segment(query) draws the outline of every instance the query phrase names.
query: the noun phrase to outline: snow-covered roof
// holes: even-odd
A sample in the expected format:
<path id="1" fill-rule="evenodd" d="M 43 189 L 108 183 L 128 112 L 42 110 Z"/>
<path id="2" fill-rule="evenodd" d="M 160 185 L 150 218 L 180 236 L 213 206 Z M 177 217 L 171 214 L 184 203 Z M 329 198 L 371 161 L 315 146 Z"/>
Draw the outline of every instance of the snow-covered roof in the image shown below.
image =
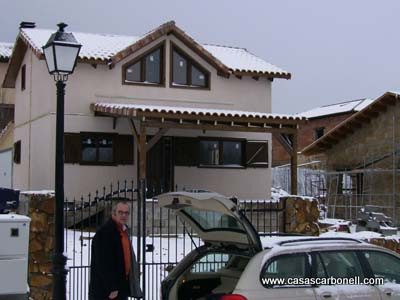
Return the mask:
<path id="1" fill-rule="evenodd" d="M 327 105 L 326 105 L 297 114 L 307 117 L 308 119 L 317 118 L 330 115 L 346 113 L 357 112 L 372 103 L 373 99 L 365 98 L 364 99 L 360 99 Z"/>
<path id="2" fill-rule="evenodd" d="M 302 116 L 283 114 L 275 114 L 246 111 L 234 110 L 213 109 L 169 106 L 163 106 L 147 105 L 135 104 L 113 103 L 106 103 L 100 102 L 91 104 L 92 109 L 96 112 L 102 112 L 119 114 L 129 116 L 136 116 L 137 112 L 152 112 L 161 113 L 186 114 L 200 116 L 236 117 L 279 120 L 293 120 L 304 121 L 307 119 Z"/>
<path id="3" fill-rule="evenodd" d="M 176 26 L 174 22 L 169 22 L 142 36 L 126 36 L 106 34 L 89 33 L 73 32 L 76 39 L 82 46 L 79 56 L 82 59 L 91 59 L 111 62 L 117 55 L 124 56 L 132 48 L 136 49 L 144 46 L 149 42 L 160 36 L 154 34 L 158 31 L 162 34 L 167 30 L 175 30 L 186 37 L 194 46 L 193 48 L 204 54 L 206 58 L 213 59 L 219 64 L 224 64 L 222 66 L 234 72 L 261 74 L 268 74 L 271 78 L 276 77 L 289 79 L 292 74 L 262 59 L 243 48 L 232 47 L 203 44 L 198 43 Z M 19 35 L 32 47 L 33 51 L 40 55 L 42 54 L 42 47 L 47 41 L 54 30 L 34 28 L 22 28 Z M 141 45 L 134 45 L 138 42 Z"/>
<path id="4" fill-rule="evenodd" d="M 287 72 L 276 66 L 247 51 L 247 49 L 241 48 L 213 45 L 204 44 L 203 47 L 213 55 L 229 68 L 234 71 L 243 72 L 262 72 L 279 73 L 283 74 Z"/>
<path id="5" fill-rule="evenodd" d="M 82 46 L 79 56 L 82 59 L 89 59 L 102 60 L 106 61 L 123 49 L 136 42 L 140 37 L 116 35 L 83 33 L 79 32 L 72 32 L 77 40 Z M 21 36 L 27 40 L 32 47 L 34 51 L 41 54 L 42 52 L 42 46 L 44 46 L 49 39 L 50 35 L 54 33 L 54 30 L 31 28 L 22 28 L 20 32 Z"/>
<path id="6" fill-rule="evenodd" d="M 11 55 L 13 47 L 13 44 L 11 43 L 0 42 L 0 60 L 8 60 Z"/>

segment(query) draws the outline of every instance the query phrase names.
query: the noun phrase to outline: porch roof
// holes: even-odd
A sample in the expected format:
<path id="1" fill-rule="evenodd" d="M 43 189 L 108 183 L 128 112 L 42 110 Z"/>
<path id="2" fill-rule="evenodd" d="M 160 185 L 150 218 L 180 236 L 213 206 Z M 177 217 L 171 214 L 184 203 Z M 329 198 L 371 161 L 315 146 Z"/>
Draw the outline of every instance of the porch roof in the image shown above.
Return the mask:
<path id="1" fill-rule="evenodd" d="M 233 110 L 198 108 L 171 106 L 162 106 L 135 104 L 107 103 L 100 102 L 91 104 L 91 108 L 98 116 L 123 117 L 137 119 L 144 123 L 148 127 L 152 127 L 177 128 L 213 130 L 238 131 L 292 133 L 297 130 L 297 126 L 306 122 L 306 118 L 302 116 L 279 114 L 272 114 L 257 112 Z"/>
<path id="2" fill-rule="evenodd" d="M 13 47 L 13 45 L 12 43 L 8 43 L 0 42 L 0 62 L 8 62 L 9 58 L 10 58 Z"/>

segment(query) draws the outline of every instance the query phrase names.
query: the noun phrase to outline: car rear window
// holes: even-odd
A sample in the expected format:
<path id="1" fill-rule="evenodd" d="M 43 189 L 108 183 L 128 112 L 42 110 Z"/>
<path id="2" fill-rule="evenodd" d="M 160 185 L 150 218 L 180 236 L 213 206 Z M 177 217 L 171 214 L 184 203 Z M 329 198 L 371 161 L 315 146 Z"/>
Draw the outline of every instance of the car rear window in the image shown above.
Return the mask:
<path id="1" fill-rule="evenodd" d="M 210 230 L 226 230 L 243 232 L 244 233 L 245 231 L 242 225 L 233 217 L 229 215 L 214 211 L 210 211 L 198 210 L 191 207 L 186 207 L 181 210 L 198 225 L 201 229 L 205 231 Z"/>

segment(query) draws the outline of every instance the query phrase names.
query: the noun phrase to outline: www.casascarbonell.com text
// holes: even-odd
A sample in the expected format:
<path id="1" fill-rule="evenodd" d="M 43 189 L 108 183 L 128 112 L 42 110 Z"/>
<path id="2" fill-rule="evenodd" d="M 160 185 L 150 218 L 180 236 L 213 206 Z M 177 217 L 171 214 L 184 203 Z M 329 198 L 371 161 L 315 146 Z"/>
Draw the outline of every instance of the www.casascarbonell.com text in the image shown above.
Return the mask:
<path id="1" fill-rule="evenodd" d="M 356 277 L 344 278 L 336 278 L 332 277 L 322 278 L 261 278 L 262 284 L 265 286 L 289 286 L 298 285 L 302 286 L 307 285 L 384 285 L 384 278 L 362 278 L 355 276 Z"/>

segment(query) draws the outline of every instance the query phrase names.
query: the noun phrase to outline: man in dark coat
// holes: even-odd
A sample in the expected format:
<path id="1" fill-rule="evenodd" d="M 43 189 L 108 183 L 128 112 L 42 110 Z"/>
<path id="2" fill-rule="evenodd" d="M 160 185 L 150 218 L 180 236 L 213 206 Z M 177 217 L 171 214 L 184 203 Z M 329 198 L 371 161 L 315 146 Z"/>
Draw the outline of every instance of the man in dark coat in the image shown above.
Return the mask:
<path id="1" fill-rule="evenodd" d="M 113 207 L 112 212 L 112 216 L 96 233 L 92 242 L 92 249 L 89 292 L 89 299 L 94 300 L 114 299 L 121 300 L 126 300 L 129 296 L 137 298 L 142 298 L 143 294 L 140 288 L 139 271 L 139 267 L 135 257 L 129 237 L 127 225 L 129 214 L 129 205 L 123 201 L 119 201 Z"/>

